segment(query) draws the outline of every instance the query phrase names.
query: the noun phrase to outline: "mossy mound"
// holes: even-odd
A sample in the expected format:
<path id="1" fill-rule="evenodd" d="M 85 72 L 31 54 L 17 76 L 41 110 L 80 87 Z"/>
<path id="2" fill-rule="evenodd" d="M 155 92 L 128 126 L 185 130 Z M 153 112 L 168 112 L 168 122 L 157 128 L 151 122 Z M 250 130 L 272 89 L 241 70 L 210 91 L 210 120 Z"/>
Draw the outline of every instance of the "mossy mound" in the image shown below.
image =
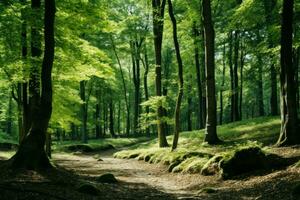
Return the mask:
<path id="1" fill-rule="evenodd" d="M 100 190 L 93 185 L 88 183 L 87 183 L 80 185 L 77 189 L 77 191 L 81 193 L 88 194 L 95 196 L 97 196 L 100 192 Z"/>
<path id="2" fill-rule="evenodd" d="M 117 183 L 118 181 L 113 174 L 107 173 L 108 174 L 104 174 L 100 176 L 96 179 L 97 182 L 102 183 Z"/>
<path id="3" fill-rule="evenodd" d="M 89 153 L 95 151 L 94 148 L 91 147 L 91 146 L 84 144 L 73 144 L 75 145 L 70 145 L 66 146 L 66 150 L 75 152 L 77 151 L 85 153 Z"/>
<path id="4" fill-rule="evenodd" d="M 266 156 L 263 152 L 259 147 L 248 147 L 235 151 L 232 155 L 226 156 L 220 161 L 221 175 L 223 179 L 229 179 L 237 175 L 261 169 L 263 169 L 267 168 L 267 165 Z"/>

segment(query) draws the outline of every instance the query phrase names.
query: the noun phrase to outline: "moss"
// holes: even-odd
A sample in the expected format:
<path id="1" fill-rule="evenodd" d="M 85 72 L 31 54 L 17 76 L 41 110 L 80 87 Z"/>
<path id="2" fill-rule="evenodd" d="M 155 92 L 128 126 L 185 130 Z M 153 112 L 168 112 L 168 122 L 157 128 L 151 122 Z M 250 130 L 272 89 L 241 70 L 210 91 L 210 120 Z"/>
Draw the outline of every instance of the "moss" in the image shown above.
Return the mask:
<path id="1" fill-rule="evenodd" d="M 201 158 L 197 158 L 195 157 L 193 162 L 191 162 L 184 170 L 183 168 L 183 172 L 192 173 L 200 173 L 204 165 L 208 162 L 208 158 L 206 157 Z"/>
<path id="2" fill-rule="evenodd" d="M 100 176 L 96 179 L 97 182 L 102 183 L 116 183 L 118 182 L 114 175 L 109 173 L 105 174 L 104 174 Z"/>
<path id="3" fill-rule="evenodd" d="M 188 168 L 192 162 L 193 163 L 195 160 L 196 159 L 198 158 L 194 157 L 190 157 L 192 158 L 188 158 L 183 161 L 171 170 L 173 171 L 171 172 L 176 173 L 181 172 Z"/>
<path id="4" fill-rule="evenodd" d="M 237 175 L 238 175 L 252 171 L 267 168 L 266 157 L 265 155 L 259 147 L 246 147 L 248 148 L 243 148 L 236 151 L 233 154 L 225 156 L 220 162 L 221 174 L 224 179 L 229 179 Z"/>
<path id="5" fill-rule="evenodd" d="M 203 175 L 207 176 L 211 175 L 215 175 L 215 174 L 219 173 L 220 169 L 219 167 L 219 163 L 223 158 L 223 156 L 221 155 L 217 155 L 213 157 L 203 166 L 203 167 L 200 172 Z"/>
<path id="6" fill-rule="evenodd" d="M 81 185 L 77 188 L 77 191 L 81 193 L 88 194 L 96 196 L 100 193 L 99 189 L 97 188 L 93 185 L 88 183 L 85 183 Z"/>
<path id="7" fill-rule="evenodd" d="M 295 163 L 293 167 L 296 168 L 300 168 L 300 159 L 299 161 Z"/>

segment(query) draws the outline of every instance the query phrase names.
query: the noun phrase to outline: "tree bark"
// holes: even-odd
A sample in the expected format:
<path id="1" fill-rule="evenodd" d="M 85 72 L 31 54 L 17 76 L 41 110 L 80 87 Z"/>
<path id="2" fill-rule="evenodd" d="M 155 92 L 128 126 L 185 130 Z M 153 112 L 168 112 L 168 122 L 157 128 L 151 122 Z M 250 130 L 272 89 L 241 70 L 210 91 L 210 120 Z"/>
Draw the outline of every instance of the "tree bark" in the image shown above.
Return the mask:
<path id="1" fill-rule="evenodd" d="M 278 115 L 278 104 L 277 95 L 278 97 L 277 90 L 277 73 L 275 67 L 275 65 L 273 60 L 273 56 L 271 54 L 270 59 L 270 70 L 271 90 L 270 105 L 271 109 L 271 115 L 274 116 Z M 272 31 L 270 30 L 274 20 L 273 21 L 274 15 L 275 15 L 274 10 L 276 6 L 276 0 L 264 0 L 265 19 L 268 33 L 267 34 L 267 39 L 269 48 L 273 48 L 275 47 L 274 43 L 272 39 Z"/>
<path id="2" fill-rule="evenodd" d="M 162 95 L 161 73 L 161 67 L 162 61 L 161 63 L 162 58 L 161 54 L 162 48 L 163 30 L 164 24 L 163 20 L 164 18 L 164 12 L 166 1 L 167 0 L 152 0 L 153 14 L 153 31 L 154 37 L 155 59 L 155 73 L 156 75 L 155 80 L 156 92 L 156 96 L 161 97 Z M 163 112 L 163 107 L 159 104 L 157 111 L 157 125 L 158 135 L 159 147 L 167 147 L 168 145 L 165 134 L 165 130 L 162 122 Z"/>
<path id="3" fill-rule="evenodd" d="M 203 128 L 204 128 L 203 112 L 203 108 L 202 97 L 203 96 L 202 91 L 201 71 L 200 67 L 200 63 L 199 48 L 198 46 L 200 45 L 199 42 L 200 34 L 198 30 L 197 29 L 196 22 L 194 22 L 193 25 L 194 43 L 194 55 L 196 71 L 197 83 L 198 101 L 198 109 L 197 120 L 198 128 L 202 129 Z"/>
<path id="4" fill-rule="evenodd" d="M 82 101 L 81 110 L 81 118 L 82 122 L 81 129 L 82 142 L 85 143 L 89 142 L 88 141 L 87 132 L 87 106 L 85 90 L 86 81 L 85 80 L 81 80 L 83 81 L 80 81 L 80 97 Z"/>
<path id="5" fill-rule="evenodd" d="M 44 33 L 45 47 L 43 63 L 42 62 L 41 81 L 42 86 L 41 95 L 41 102 L 37 113 L 34 113 L 38 116 L 35 117 L 28 135 L 22 142 L 17 152 L 13 157 L 12 167 L 15 168 L 38 169 L 47 168 L 51 167 L 51 165 L 45 151 L 46 132 L 47 130 L 52 111 L 52 82 L 51 77 L 52 69 L 54 58 L 54 49 L 55 45 L 54 34 L 55 6 L 55 0 L 45 0 L 44 29 Z"/>
<path id="6" fill-rule="evenodd" d="M 205 141 L 209 144 L 216 144 L 220 142 L 220 141 L 217 135 L 217 131 L 216 127 L 217 123 L 216 104 L 215 87 L 215 59 L 214 52 L 215 34 L 213 26 L 211 11 L 211 0 L 202 0 L 202 12 L 205 37 L 205 53 L 206 75 L 206 99 L 207 115 L 206 124 Z"/>
<path id="7" fill-rule="evenodd" d="M 221 126 L 223 123 L 223 95 L 225 84 L 225 80 L 226 64 L 226 46 L 224 43 L 223 50 L 223 63 L 222 78 L 222 82 L 220 92 L 220 117 L 219 122 Z"/>
<path id="8" fill-rule="evenodd" d="M 281 90 L 281 130 L 277 145 L 281 146 L 286 145 L 300 144 L 300 138 L 297 114 L 297 109 L 295 81 L 295 70 L 293 66 L 292 54 L 293 24 L 293 18 L 294 0 L 284 0 L 283 3 L 282 21 L 281 34 L 281 72 L 280 76 Z"/>
<path id="9" fill-rule="evenodd" d="M 169 15 L 172 22 L 173 32 L 173 38 L 176 55 L 177 60 L 178 64 L 178 90 L 174 119 L 175 123 L 174 130 L 174 136 L 173 141 L 172 150 L 175 150 L 177 148 L 180 130 L 181 129 L 180 118 L 180 110 L 183 94 L 183 88 L 184 84 L 183 77 L 183 65 L 180 50 L 180 48 L 177 35 L 177 24 L 173 9 L 172 1 L 168 0 Z"/>

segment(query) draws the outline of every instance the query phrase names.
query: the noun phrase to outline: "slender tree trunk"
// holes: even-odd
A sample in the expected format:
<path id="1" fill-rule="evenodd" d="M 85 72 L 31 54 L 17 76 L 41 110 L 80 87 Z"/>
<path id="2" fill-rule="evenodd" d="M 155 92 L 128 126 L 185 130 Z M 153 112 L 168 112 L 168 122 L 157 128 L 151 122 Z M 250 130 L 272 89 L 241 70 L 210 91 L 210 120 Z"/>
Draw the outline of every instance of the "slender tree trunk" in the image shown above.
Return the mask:
<path id="1" fill-rule="evenodd" d="M 229 34 L 229 46 L 228 59 L 230 71 L 230 82 L 231 90 L 230 99 L 231 115 L 231 122 L 235 121 L 234 120 L 234 106 L 235 102 L 234 95 L 234 81 L 233 64 L 232 60 L 233 50 L 233 35 L 231 31 Z"/>
<path id="2" fill-rule="evenodd" d="M 124 75 L 122 68 L 122 67 L 116 48 L 116 46 L 112 37 L 111 35 L 110 38 L 113 50 L 118 63 L 119 68 L 122 80 L 124 94 L 124 98 L 126 107 L 126 114 L 127 112 L 126 119 L 126 135 L 129 136 L 130 132 L 130 111 L 129 104 L 127 96 L 127 88 Z"/>
<path id="3" fill-rule="evenodd" d="M 54 49 L 55 45 L 54 34 L 55 4 L 55 0 L 45 0 L 45 6 L 44 25 L 45 23 L 44 34 L 45 46 L 44 57 L 42 65 L 41 78 L 42 87 L 41 92 L 41 102 L 37 113 L 34 114 L 38 115 L 34 119 L 32 126 L 28 135 L 22 142 L 17 152 L 13 157 L 12 168 L 23 168 L 32 169 L 47 168 L 51 167 L 51 165 L 45 151 L 46 132 L 47 130 L 52 111 L 52 82 L 51 77 L 52 69 L 54 58 Z"/>
<path id="4" fill-rule="evenodd" d="M 241 46 L 240 50 L 241 48 L 240 61 L 240 99 L 239 99 L 240 101 L 239 106 L 240 120 L 244 119 L 243 118 L 243 80 L 244 76 L 243 78 L 244 61 L 244 56 L 245 58 L 244 52 L 243 45 L 241 41 Z"/>
<path id="5" fill-rule="evenodd" d="M 180 50 L 180 48 L 177 35 L 177 24 L 173 9 L 172 1 L 168 0 L 169 15 L 171 19 L 172 23 L 173 31 L 173 37 L 176 54 L 177 61 L 178 63 L 178 92 L 175 110 L 174 122 L 175 120 L 174 135 L 172 149 L 174 151 L 177 147 L 181 127 L 180 120 L 180 110 L 183 94 L 183 88 L 184 84 L 183 77 L 183 65 Z"/>
<path id="6" fill-rule="evenodd" d="M 211 11 L 211 0 L 202 0 L 202 13 L 204 29 L 205 37 L 205 52 L 206 74 L 206 97 L 207 115 L 206 126 L 205 141 L 211 144 L 215 144 L 220 142 L 217 135 L 217 131 L 216 127 L 217 123 L 216 104 L 215 87 L 215 59 L 214 52 L 215 34 L 213 26 Z"/>
<path id="7" fill-rule="evenodd" d="M 85 90 L 86 81 L 82 80 L 84 81 L 80 81 L 80 97 L 82 101 L 81 110 L 82 125 L 81 129 L 82 141 L 83 143 L 87 143 L 88 142 L 87 133 L 87 106 Z"/>
<path id="8" fill-rule="evenodd" d="M 258 82 L 258 93 L 257 95 L 259 111 L 259 116 L 264 116 L 265 114 L 264 108 L 263 93 L 263 66 L 262 59 L 260 55 L 258 55 L 258 79 L 259 77 Z"/>
<path id="9" fill-rule="evenodd" d="M 155 70 L 156 78 L 155 76 L 156 96 L 161 97 L 162 95 L 161 73 L 161 67 L 162 61 L 161 63 L 162 55 L 161 57 L 162 45 L 163 32 L 164 22 L 163 23 L 164 16 L 164 12 L 166 1 L 167 0 L 152 0 L 153 14 L 153 32 L 154 36 L 155 58 L 155 66 L 156 64 Z M 162 105 L 159 105 L 157 111 L 157 127 L 158 133 L 159 147 L 167 147 L 168 143 L 166 139 L 164 127 L 162 121 L 163 113 L 163 109 Z"/>
<path id="10" fill-rule="evenodd" d="M 293 24 L 293 18 L 294 0 L 284 0 L 283 3 L 282 21 L 281 34 L 281 72 L 280 76 L 281 84 L 281 130 L 277 145 L 281 146 L 284 145 L 300 144 L 300 138 L 297 114 L 296 98 L 295 77 L 295 70 L 293 66 L 292 54 Z"/>
<path id="11" fill-rule="evenodd" d="M 11 94 L 9 97 L 8 107 L 7 120 L 6 134 L 7 133 L 9 135 L 13 134 L 12 133 L 12 121 L 13 123 L 12 114 L 12 107 L 13 109 L 12 104 L 13 103 L 12 100 L 13 98 Z"/>
<path id="12" fill-rule="evenodd" d="M 270 105 L 271 109 L 271 115 L 274 116 L 278 115 L 278 104 L 277 95 L 278 97 L 277 90 L 277 73 L 275 68 L 274 59 L 272 55 L 270 57 L 270 62 L 271 62 L 270 66 L 270 70 L 271 90 Z M 276 0 L 264 0 L 264 4 L 265 16 L 266 23 L 268 32 L 267 37 L 268 44 L 269 48 L 274 48 L 275 46 L 272 37 L 273 37 L 271 29 L 271 24 L 273 24 L 274 18 L 275 13 L 274 12 L 276 5 Z"/>
<path id="13" fill-rule="evenodd" d="M 197 82 L 198 101 L 198 105 L 197 124 L 197 128 L 201 128 L 200 129 L 204 128 L 203 112 L 203 108 L 202 97 L 203 96 L 202 91 L 201 71 L 200 67 L 199 48 L 199 44 L 200 46 L 198 39 L 199 41 L 200 34 L 197 28 L 195 21 L 193 25 L 194 39 L 194 51 L 196 72 Z"/>
<path id="14" fill-rule="evenodd" d="M 147 49 L 147 44 L 145 40 L 144 47 L 144 58 L 145 62 L 144 67 L 145 67 L 144 74 L 144 87 L 145 97 L 145 101 L 148 101 L 149 99 L 148 83 L 148 79 L 149 65 Z M 147 116 L 149 115 L 150 111 L 150 110 L 149 106 L 145 106 L 147 107 L 145 108 Z M 146 135 L 150 137 L 150 129 L 148 126 L 146 129 Z"/>
<path id="15" fill-rule="evenodd" d="M 201 72 L 202 78 L 201 76 L 202 94 L 202 102 L 201 100 L 202 106 L 202 113 L 203 125 L 207 126 L 206 125 L 207 121 L 207 99 L 206 86 L 207 88 L 206 76 L 205 51 L 204 52 L 205 46 L 205 40 L 204 31 L 202 27 L 201 34 L 201 46 L 202 48 L 200 56 L 200 62 L 202 67 L 201 68 Z"/>
<path id="16" fill-rule="evenodd" d="M 222 78 L 222 82 L 220 92 L 220 117 L 219 122 L 221 126 L 223 123 L 223 93 L 225 85 L 225 80 L 226 64 L 226 45 L 224 42 L 223 51 L 223 63 Z"/>
<path id="17" fill-rule="evenodd" d="M 109 128 L 111 136 L 114 138 L 116 137 L 114 129 L 114 109 L 113 102 L 112 98 L 110 98 L 109 107 Z"/>
<path id="18" fill-rule="evenodd" d="M 238 121 L 240 120 L 239 105 L 239 86 L 238 73 L 238 69 L 239 51 L 239 31 L 235 31 L 234 36 L 234 64 L 233 69 L 234 87 L 234 92 L 233 96 L 234 100 L 233 110 L 233 119 L 234 121 Z"/>

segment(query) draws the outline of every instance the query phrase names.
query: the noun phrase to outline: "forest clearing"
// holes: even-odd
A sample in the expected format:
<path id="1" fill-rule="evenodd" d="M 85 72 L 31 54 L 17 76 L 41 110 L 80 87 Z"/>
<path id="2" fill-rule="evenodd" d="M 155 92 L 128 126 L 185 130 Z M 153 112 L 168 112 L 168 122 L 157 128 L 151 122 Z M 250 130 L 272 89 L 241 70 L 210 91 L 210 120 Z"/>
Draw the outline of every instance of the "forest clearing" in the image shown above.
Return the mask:
<path id="1" fill-rule="evenodd" d="M 300 200 L 300 87 L 299 83 L 300 55 L 300 0 L 102 0 L 0 0 L 0 200 L 30 200 L 141 199 L 275 200 Z"/>

